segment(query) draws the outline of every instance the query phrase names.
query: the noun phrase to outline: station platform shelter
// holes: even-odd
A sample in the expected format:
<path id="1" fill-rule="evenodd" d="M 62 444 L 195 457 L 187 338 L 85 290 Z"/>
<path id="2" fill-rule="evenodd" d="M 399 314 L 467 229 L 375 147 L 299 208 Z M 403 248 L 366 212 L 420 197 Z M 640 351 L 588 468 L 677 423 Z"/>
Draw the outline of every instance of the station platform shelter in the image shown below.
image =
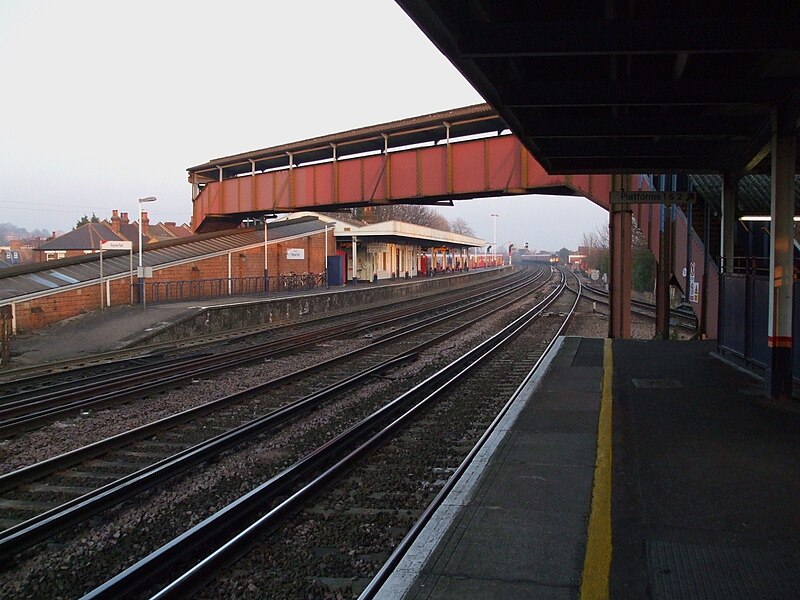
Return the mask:
<path id="1" fill-rule="evenodd" d="M 486 242 L 482 239 L 424 226 L 394 220 L 375 223 L 369 223 L 342 216 L 302 211 L 281 216 L 274 222 L 290 222 L 296 219 L 315 217 L 332 229 L 335 237 L 337 254 L 342 257 L 344 274 L 347 281 L 372 281 L 423 276 L 438 273 L 466 270 L 480 266 L 490 266 L 484 258 L 469 251 L 484 247 Z"/>

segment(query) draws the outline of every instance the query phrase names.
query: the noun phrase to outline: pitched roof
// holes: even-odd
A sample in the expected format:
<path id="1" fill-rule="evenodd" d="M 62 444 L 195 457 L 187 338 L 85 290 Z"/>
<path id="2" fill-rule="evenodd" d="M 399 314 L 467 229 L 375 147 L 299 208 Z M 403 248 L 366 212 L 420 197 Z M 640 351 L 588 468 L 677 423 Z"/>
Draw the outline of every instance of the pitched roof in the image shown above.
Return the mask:
<path id="1" fill-rule="evenodd" d="M 158 224 L 166 229 L 176 237 L 181 238 L 190 236 L 195 234 L 187 224 L 177 225 L 173 222 L 165 222 Z"/>
<path id="2" fill-rule="evenodd" d="M 134 247 L 138 247 L 138 234 L 139 236 L 138 224 L 132 223 L 120 223 L 120 231 L 119 235 L 124 239 L 133 242 Z"/>
<path id="3" fill-rule="evenodd" d="M 160 224 L 150 225 L 147 231 L 147 236 L 149 240 L 155 239 L 160 241 L 163 240 L 174 239 L 177 237 L 168 229 L 164 225 L 159 223 Z"/>
<path id="4" fill-rule="evenodd" d="M 54 239 L 44 242 L 38 249 L 42 251 L 94 250 L 99 250 L 102 241 L 121 241 L 125 239 L 114 232 L 108 224 L 102 222 L 98 223 L 89 223 L 77 228 Z"/>
<path id="5" fill-rule="evenodd" d="M 22 297 L 47 293 L 72 285 L 79 285 L 98 280 L 99 274 L 99 253 L 74 257 L 15 267 L 0 270 L 0 305 Z M 143 255 L 143 264 L 158 269 L 182 262 L 196 260 L 212 255 L 222 254 L 241 248 L 264 244 L 264 230 L 238 229 L 237 230 L 196 235 L 186 239 L 175 239 L 146 245 Z M 269 224 L 269 244 L 276 244 L 282 241 L 315 233 L 324 229 L 325 224 L 315 218 L 308 217 L 286 222 Z M 104 270 L 105 277 L 124 276 L 131 272 L 128 251 L 110 251 L 105 253 Z"/>

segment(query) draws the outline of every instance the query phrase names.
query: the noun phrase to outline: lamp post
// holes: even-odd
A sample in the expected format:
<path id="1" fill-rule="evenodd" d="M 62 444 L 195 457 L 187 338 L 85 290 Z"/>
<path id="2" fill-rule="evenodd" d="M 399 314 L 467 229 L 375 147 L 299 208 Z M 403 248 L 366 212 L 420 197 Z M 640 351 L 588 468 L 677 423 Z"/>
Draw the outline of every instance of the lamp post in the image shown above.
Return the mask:
<path id="1" fill-rule="evenodd" d="M 496 266 L 496 258 L 497 242 L 496 227 L 498 215 L 493 213 L 491 216 L 493 219 L 493 235 L 492 258 L 492 262 L 493 266 Z"/>
<path id="2" fill-rule="evenodd" d="M 138 286 L 140 290 L 140 297 L 143 304 L 143 308 L 146 308 L 146 303 L 144 281 L 143 258 L 143 246 L 142 223 L 142 203 L 153 202 L 157 200 L 157 197 L 150 197 L 140 198 L 138 201 L 139 212 L 138 227 L 139 253 L 138 254 Z"/>

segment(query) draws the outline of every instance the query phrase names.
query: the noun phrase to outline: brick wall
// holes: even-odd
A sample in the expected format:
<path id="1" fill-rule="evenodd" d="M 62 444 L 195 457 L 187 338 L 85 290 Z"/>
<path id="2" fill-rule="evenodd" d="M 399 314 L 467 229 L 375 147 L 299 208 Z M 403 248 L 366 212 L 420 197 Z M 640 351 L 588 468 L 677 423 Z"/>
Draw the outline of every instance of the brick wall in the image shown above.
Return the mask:
<path id="1" fill-rule="evenodd" d="M 99 284 L 95 284 L 78 289 L 59 292 L 38 299 L 15 303 L 15 327 L 18 332 L 30 331 L 64 319 L 101 308 Z M 324 252 L 325 244 L 323 233 L 298 239 L 269 244 L 269 270 L 271 277 L 292 271 L 296 273 L 320 273 L 324 271 Z M 228 254 L 155 270 L 150 281 L 157 282 L 202 280 L 207 279 L 223 279 L 228 277 Z M 232 278 L 263 277 L 263 246 L 230 251 Z M 110 281 L 111 305 L 130 304 L 129 277 Z M 290 248 L 302 248 L 306 254 L 304 260 L 287 260 L 285 251 Z M 328 252 L 333 255 L 335 248 L 333 231 L 328 232 Z M 134 285 L 138 281 L 134 275 Z"/>
<path id="2" fill-rule="evenodd" d="M 325 250 L 325 239 L 322 233 L 300 239 L 282 242 L 275 244 L 276 249 L 275 256 L 275 266 L 277 270 L 273 271 L 272 261 L 270 261 L 270 274 L 286 274 L 292 272 L 299 274 L 306 273 L 322 273 L 325 268 L 324 254 Z M 304 259 L 287 259 L 287 252 L 291 249 L 304 249 Z M 335 244 L 333 233 L 328 232 L 328 254 L 334 254 Z"/>

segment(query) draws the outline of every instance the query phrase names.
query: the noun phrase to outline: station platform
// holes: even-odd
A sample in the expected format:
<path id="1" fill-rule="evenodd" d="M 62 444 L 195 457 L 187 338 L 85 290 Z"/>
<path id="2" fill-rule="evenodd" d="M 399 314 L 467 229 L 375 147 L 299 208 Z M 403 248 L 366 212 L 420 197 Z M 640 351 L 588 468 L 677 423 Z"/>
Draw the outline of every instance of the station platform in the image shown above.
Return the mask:
<path id="1" fill-rule="evenodd" d="M 547 370 L 526 385 L 513 407 L 377 595 L 380 599 L 599 598 L 800 598 L 800 410 L 797 404 L 779 405 L 765 399 L 763 382 L 713 356 L 715 341 L 634 341 L 563 338 L 546 358 Z"/>
<path id="2" fill-rule="evenodd" d="M 497 276 L 504 269 L 478 269 L 465 273 L 438 274 L 434 277 L 417 277 L 409 279 L 389 279 L 305 290 L 274 292 L 264 295 L 227 296 L 209 299 L 141 305 L 119 305 L 69 318 L 36 330 L 21 333 L 13 337 L 11 343 L 12 358 L 11 369 L 76 358 L 98 353 L 145 345 L 156 336 L 174 329 L 177 338 L 242 328 L 268 322 L 269 305 L 275 306 L 284 319 L 287 315 L 313 312 L 303 300 L 316 296 L 339 296 L 336 302 L 323 303 L 321 312 L 336 314 L 335 304 L 340 304 L 339 312 L 351 312 L 355 307 L 366 308 L 372 305 L 386 305 L 403 297 L 402 288 L 419 287 L 418 293 L 432 293 L 440 286 L 448 286 L 448 280 L 466 280 L 471 277 L 478 279 Z M 193 320 L 209 325 L 199 331 L 188 328 L 177 329 Z"/>

